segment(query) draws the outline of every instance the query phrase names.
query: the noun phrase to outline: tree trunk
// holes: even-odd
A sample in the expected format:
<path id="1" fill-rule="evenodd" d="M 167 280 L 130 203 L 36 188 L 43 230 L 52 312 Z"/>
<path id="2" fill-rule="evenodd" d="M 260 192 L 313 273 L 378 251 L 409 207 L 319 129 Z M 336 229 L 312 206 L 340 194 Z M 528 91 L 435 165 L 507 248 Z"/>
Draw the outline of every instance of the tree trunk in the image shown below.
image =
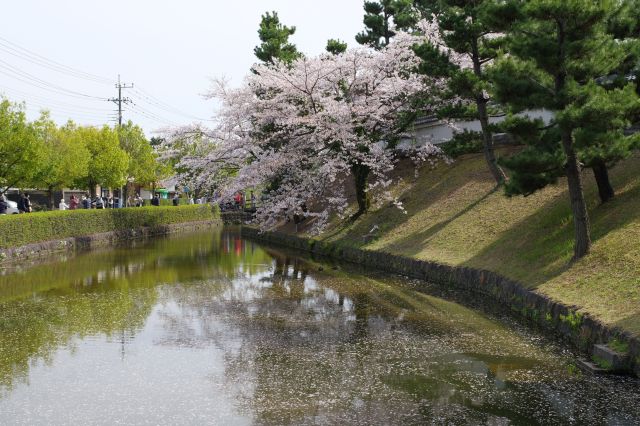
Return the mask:
<path id="1" fill-rule="evenodd" d="M 353 218 L 357 218 L 368 210 L 370 206 L 370 197 L 367 191 L 368 179 L 370 173 L 370 169 L 368 166 L 356 163 L 350 167 L 354 177 L 356 197 L 358 205 L 358 210 Z"/>
<path id="2" fill-rule="evenodd" d="M 586 203 L 584 198 L 582 178 L 580 172 L 580 166 L 573 144 L 571 133 L 568 129 L 562 129 L 562 143 L 565 154 L 567 158 L 566 171 L 572 210 L 573 214 L 575 236 L 573 260 L 577 260 L 589 253 L 591 245 L 589 220 Z"/>
<path id="3" fill-rule="evenodd" d="M 54 192 L 54 188 L 51 186 L 50 185 L 47 189 L 48 196 L 49 200 L 49 209 L 54 211 L 55 207 Z"/>
<path id="4" fill-rule="evenodd" d="M 489 128 L 489 122 L 487 108 L 486 106 L 487 102 L 484 98 L 478 98 L 476 102 L 478 110 L 478 114 L 482 132 L 483 144 L 483 151 L 487 164 L 492 175 L 498 186 L 502 185 L 506 180 L 506 176 L 503 170 L 497 163 L 494 151 L 492 136 L 492 134 Z"/>
<path id="5" fill-rule="evenodd" d="M 605 163 L 601 161 L 599 161 L 593 165 L 592 168 L 598 188 L 600 199 L 602 203 L 605 203 L 614 197 L 615 193 L 610 182 L 607 167 Z"/>
<path id="6" fill-rule="evenodd" d="M 97 184 L 91 181 L 89 181 L 89 194 L 92 199 L 96 197 L 97 193 L 96 189 L 97 185 Z"/>
<path id="7" fill-rule="evenodd" d="M 478 111 L 478 118 L 481 126 L 481 130 L 483 141 L 483 151 L 487 164 L 492 175 L 498 186 L 502 185 L 506 180 L 506 176 L 503 170 L 498 166 L 494 151 L 492 136 L 489 126 L 489 119 L 487 109 L 487 104 L 488 100 L 483 93 L 476 94 L 476 103 Z M 474 38 L 471 46 L 472 50 L 471 54 L 473 65 L 474 74 L 480 79 L 484 78 L 483 74 L 480 53 L 477 39 Z"/>

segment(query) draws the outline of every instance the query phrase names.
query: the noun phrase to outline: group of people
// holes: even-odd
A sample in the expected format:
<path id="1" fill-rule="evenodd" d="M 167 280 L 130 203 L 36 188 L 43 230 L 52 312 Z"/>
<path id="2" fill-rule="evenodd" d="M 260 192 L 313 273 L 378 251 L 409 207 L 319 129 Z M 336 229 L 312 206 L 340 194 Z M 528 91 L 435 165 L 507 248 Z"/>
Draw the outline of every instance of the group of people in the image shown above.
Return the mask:
<path id="1" fill-rule="evenodd" d="M 105 197 L 97 196 L 92 198 L 88 195 L 82 195 L 80 198 L 72 193 L 68 203 L 63 197 L 60 201 L 58 205 L 59 210 L 94 209 L 99 209 L 114 208 L 118 206 L 112 195 Z M 17 206 L 19 213 L 30 213 L 33 211 L 29 193 L 21 193 Z M 134 196 L 129 196 L 126 200 L 126 207 L 141 207 L 145 205 L 145 202 L 139 193 Z M 6 214 L 9 207 L 9 202 L 4 194 L 0 196 L 0 214 Z M 245 204 L 244 194 L 238 192 L 234 198 L 234 208 L 239 209 Z M 195 199 L 190 195 L 187 202 L 189 204 L 205 204 L 209 201 L 204 197 Z M 156 192 L 150 200 L 152 206 L 160 206 L 160 196 Z M 180 203 L 180 196 L 176 193 L 172 199 L 173 206 L 178 206 Z M 252 206 L 254 202 L 253 192 L 250 196 Z"/>
<path id="2" fill-rule="evenodd" d="M 93 199 L 84 195 L 80 199 L 74 194 L 70 197 L 69 204 L 67 204 L 63 197 L 59 204 L 59 210 L 93 209 L 99 209 L 112 208 L 116 207 L 114 199 L 111 195 L 107 197 L 103 197 L 97 196 Z"/>
<path id="3" fill-rule="evenodd" d="M 32 206 L 29 194 L 21 193 L 17 205 L 18 213 L 32 213 Z M 0 216 L 8 213 L 10 206 L 9 201 L 4 193 L 0 197 Z"/>
<path id="4" fill-rule="evenodd" d="M 128 195 L 126 202 L 126 207 L 140 207 L 144 206 L 144 201 L 140 194 L 135 194 L 135 196 Z"/>
<path id="5" fill-rule="evenodd" d="M 249 195 L 245 198 L 244 192 L 238 190 L 233 197 L 233 202 L 235 210 L 245 210 L 243 209 L 255 210 L 256 206 L 256 200 L 255 196 L 254 191 L 249 191 Z"/>

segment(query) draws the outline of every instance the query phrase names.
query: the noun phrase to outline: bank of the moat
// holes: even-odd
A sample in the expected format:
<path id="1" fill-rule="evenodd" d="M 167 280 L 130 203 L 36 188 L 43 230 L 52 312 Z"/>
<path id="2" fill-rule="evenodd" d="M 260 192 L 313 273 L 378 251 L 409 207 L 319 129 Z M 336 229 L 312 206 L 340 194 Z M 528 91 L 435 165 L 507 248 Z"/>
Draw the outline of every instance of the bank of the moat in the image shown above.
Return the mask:
<path id="1" fill-rule="evenodd" d="M 640 375 L 640 345 L 636 337 L 616 328 L 609 327 L 587 315 L 577 312 L 576 308 L 564 305 L 528 289 L 516 282 L 492 272 L 465 267 L 455 267 L 399 256 L 386 252 L 347 247 L 334 243 L 317 241 L 277 232 L 262 233 L 251 227 L 243 226 L 243 234 L 248 237 L 291 247 L 295 249 L 340 259 L 378 269 L 419 279 L 425 282 L 436 283 L 446 288 L 451 287 L 482 296 L 487 303 L 496 303 L 509 308 L 515 316 L 523 318 L 545 332 L 552 332 L 562 336 L 586 356 L 580 365 L 597 372 L 618 371 Z M 220 227 L 223 223 L 229 226 L 246 222 L 247 214 L 235 212 L 217 213 L 205 213 L 213 218 L 202 221 L 160 224 L 57 239 L 15 247 L 0 248 L 0 264 L 31 261 L 58 253 L 67 253 L 99 247 L 109 247 L 128 240 L 199 230 L 205 232 L 210 229 Z"/>
<path id="2" fill-rule="evenodd" d="M 527 289 L 517 282 L 490 271 L 464 267 L 456 267 L 400 256 L 385 252 L 363 249 L 276 232 L 260 232 L 257 228 L 245 226 L 242 230 L 243 235 L 250 238 L 286 246 L 294 249 L 355 263 L 385 271 L 399 274 L 448 287 L 452 287 L 482 296 L 489 301 L 507 307 L 516 315 L 545 330 L 561 336 L 590 358 L 581 361 L 581 365 L 590 371 L 604 373 L 614 370 L 621 373 L 630 373 L 640 376 L 640 343 L 637 338 L 620 329 L 605 325 L 586 314 L 578 312 L 575 307 L 566 306 L 543 295 Z"/>
<path id="3" fill-rule="evenodd" d="M 0 424 L 94 424 L 98 423 L 249 424 L 526 424 L 631 424 L 640 422 L 640 388 L 637 378 L 585 375 L 576 369 L 576 357 L 561 344 L 545 338 L 512 320 L 473 310 L 441 296 L 440 286 L 392 275 L 368 267 L 301 258 L 292 251 L 246 239 L 236 232 L 222 232 L 216 228 L 193 234 L 134 240 L 106 249 L 69 253 L 63 261 L 53 260 L 26 268 L 6 269 L 0 275 Z"/>
<path id="4" fill-rule="evenodd" d="M 113 246 L 129 240 L 133 240 L 164 236 L 179 233 L 186 233 L 198 231 L 207 231 L 213 228 L 222 227 L 223 223 L 218 219 L 212 220 L 178 223 L 150 226 L 145 226 L 122 230 L 117 230 L 73 237 L 69 237 L 33 243 L 16 247 L 0 248 L 0 265 L 19 262 L 37 261 L 58 254 L 69 253 Z"/>

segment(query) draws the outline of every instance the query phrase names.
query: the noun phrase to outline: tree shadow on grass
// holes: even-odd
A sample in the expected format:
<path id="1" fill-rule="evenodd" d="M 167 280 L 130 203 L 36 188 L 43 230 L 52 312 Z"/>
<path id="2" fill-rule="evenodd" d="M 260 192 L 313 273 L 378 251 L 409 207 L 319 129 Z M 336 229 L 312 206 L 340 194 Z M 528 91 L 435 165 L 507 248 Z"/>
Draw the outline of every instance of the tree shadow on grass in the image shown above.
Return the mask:
<path id="1" fill-rule="evenodd" d="M 497 191 L 500 187 L 496 187 L 470 203 L 450 217 L 431 226 L 423 231 L 415 233 L 397 242 L 386 245 L 384 250 L 392 252 L 402 251 L 406 256 L 414 257 L 420 253 L 425 243 L 444 229 L 453 222 L 472 210 L 487 199 L 491 195 Z M 407 247 L 414 247 L 408 250 Z"/>
<path id="2" fill-rule="evenodd" d="M 520 205 L 513 207 L 522 211 L 522 217 L 511 215 L 510 222 L 499 228 L 494 235 L 480 232 L 478 244 L 483 244 L 482 248 L 474 249 L 473 234 L 460 238 L 460 244 L 470 244 L 470 248 L 463 248 L 452 254 L 452 264 L 494 271 L 519 281 L 530 288 L 535 288 L 572 268 L 570 264 L 573 253 L 574 227 L 567 190 L 562 190 L 567 181 L 561 181 L 556 189 L 539 199 L 539 204 Z M 478 229 L 485 222 L 498 224 L 501 219 L 501 209 L 509 209 L 509 203 L 504 203 L 491 196 L 495 191 L 487 190 L 487 176 L 477 173 L 479 165 L 475 165 L 459 170 L 451 169 L 435 178 L 453 180 L 446 183 L 429 181 L 429 186 L 415 186 L 406 192 L 420 191 L 420 195 L 412 204 L 409 215 L 376 214 L 364 220 L 343 237 L 341 241 L 347 241 L 357 235 L 366 234 L 374 223 L 382 223 L 391 218 L 392 225 L 380 229 L 381 243 L 380 248 L 387 252 L 428 259 L 424 251 L 448 250 L 446 244 L 447 232 L 458 237 L 464 233 L 465 219 Z M 612 182 L 618 193 L 614 199 L 602 206 L 599 202 L 596 184 L 590 171 L 585 171 L 585 195 L 587 199 L 592 226 L 592 241 L 596 244 L 612 232 L 622 228 L 631 222 L 640 222 L 640 180 L 634 172 L 640 162 L 640 155 L 611 170 Z M 393 237 L 412 217 L 450 196 L 459 200 L 461 196 L 469 199 L 454 208 L 448 207 L 450 216 L 434 224 L 433 220 L 420 229 L 419 223 L 415 232 Z M 479 182 L 485 191 L 471 198 L 468 194 L 456 195 L 456 191 L 471 183 L 474 189 Z M 619 241 L 606 240 L 622 251 Z M 594 267 L 605 268 L 594 259 Z M 465 260 L 455 263 L 456 256 Z M 483 215 L 481 220 L 470 215 Z M 476 174 L 470 174 L 474 167 Z"/>
<path id="3" fill-rule="evenodd" d="M 492 270 L 520 281 L 530 288 L 535 288 L 570 269 L 570 263 L 573 253 L 574 229 L 568 194 L 565 189 L 560 195 L 541 206 L 534 213 L 515 224 L 488 246 L 464 263 L 467 266 Z M 592 242 L 596 244 L 612 232 L 621 228 L 630 223 L 640 221 L 640 182 L 634 174 L 626 171 L 633 168 L 632 164 L 628 164 L 626 170 L 617 170 L 614 185 L 622 190 L 612 200 L 605 204 L 599 204 L 595 185 L 590 174 L 586 180 L 585 195 L 588 200 Z"/>
<path id="4" fill-rule="evenodd" d="M 488 171 L 478 173 L 476 163 L 482 163 L 483 157 L 479 155 L 468 155 L 466 159 L 457 161 L 451 165 L 441 165 L 432 170 L 422 170 L 420 178 L 413 183 L 397 197 L 405 204 L 406 213 L 391 204 L 387 204 L 377 210 L 361 216 L 355 221 L 345 221 L 323 235 L 324 240 L 335 240 L 343 244 L 361 246 L 365 244 L 362 237 L 370 233 L 376 225 L 379 229 L 375 233 L 376 238 L 382 237 L 399 229 L 415 214 L 420 212 L 425 206 L 435 205 L 472 182 L 483 186 L 491 178 Z M 479 200 L 474 200 L 474 204 L 481 202 L 495 190 L 485 193 Z M 393 251 L 393 247 L 389 245 L 389 251 Z M 443 222 L 442 227 L 447 225 Z M 462 210 L 461 215 L 466 212 Z M 467 208 L 472 209 L 473 205 Z"/>

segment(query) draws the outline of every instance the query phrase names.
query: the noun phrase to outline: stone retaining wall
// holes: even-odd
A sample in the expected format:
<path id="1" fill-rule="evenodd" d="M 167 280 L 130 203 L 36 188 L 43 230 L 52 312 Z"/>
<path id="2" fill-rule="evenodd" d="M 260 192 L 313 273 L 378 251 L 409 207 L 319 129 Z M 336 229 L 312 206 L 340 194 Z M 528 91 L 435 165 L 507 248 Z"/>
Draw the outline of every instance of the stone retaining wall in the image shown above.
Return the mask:
<path id="1" fill-rule="evenodd" d="M 577 312 L 577 307 L 567 306 L 552 300 L 545 296 L 526 289 L 522 284 L 492 272 L 465 267 L 456 267 L 404 257 L 380 251 L 367 250 L 314 240 L 276 232 L 262 232 L 252 227 L 242 227 L 242 233 L 245 237 L 291 247 L 299 250 L 367 266 L 389 272 L 408 276 L 444 286 L 449 286 L 485 296 L 511 309 L 515 315 L 523 317 L 547 330 L 552 331 L 562 336 L 581 351 L 592 355 L 594 345 L 608 342 L 615 338 L 629 345 L 628 371 L 640 377 L 640 340 L 618 328 L 607 326 L 588 315 Z"/>
<path id="2" fill-rule="evenodd" d="M 220 213 L 221 218 L 225 225 L 240 225 L 248 223 L 252 220 L 252 214 L 248 212 L 231 210 L 233 211 L 224 211 Z"/>
<path id="3" fill-rule="evenodd" d="M 17 261 L 34 259 L 48 256 L 55 253 L 66 252 L 108 246 L 121 241 L 170 234 L 178 232 L 190 231 L 209 228 L 223 225 L 221 220 L 190 222 L 144 227 L 135 229 L 114 231 L 77 237 L 72 237 L 30 244 L 18 247 L 0 249 L 0 264 Z"/>

